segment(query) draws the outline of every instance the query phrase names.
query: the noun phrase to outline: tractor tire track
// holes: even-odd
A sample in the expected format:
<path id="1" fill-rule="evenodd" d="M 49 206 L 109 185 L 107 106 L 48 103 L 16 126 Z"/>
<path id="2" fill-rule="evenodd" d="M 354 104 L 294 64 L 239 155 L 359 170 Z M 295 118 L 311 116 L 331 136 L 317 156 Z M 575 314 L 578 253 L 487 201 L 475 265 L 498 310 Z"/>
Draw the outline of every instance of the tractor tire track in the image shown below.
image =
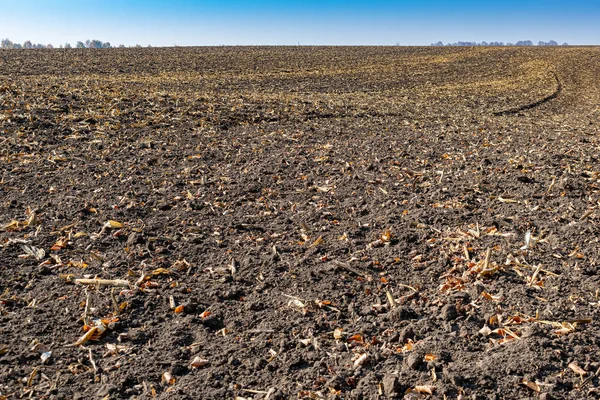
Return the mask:
<path id="1" fill-rule="evenodd" d="M 556 88 L 553 93 L 537 101 L 520 106 L 492 113 L 495 116 L 499 116 L 516 114 L 520 112 L 532 109 L 540 106 L 558 97 L 561 92 L 562 92 L 563 86 L 561 81 L 556 73 L 557 72 L 552 72 L 557 84 Z"/>

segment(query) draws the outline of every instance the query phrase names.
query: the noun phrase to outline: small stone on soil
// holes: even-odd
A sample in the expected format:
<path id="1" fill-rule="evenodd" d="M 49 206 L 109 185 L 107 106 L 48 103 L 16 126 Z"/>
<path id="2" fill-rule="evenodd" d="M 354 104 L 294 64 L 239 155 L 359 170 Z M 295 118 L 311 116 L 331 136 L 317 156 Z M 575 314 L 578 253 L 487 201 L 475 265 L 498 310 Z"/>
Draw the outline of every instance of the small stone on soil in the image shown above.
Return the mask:
<path id="1" fill-rule="evenodd" d="M 387 315 L 388 319 L 392 321 L 400 321 L 409 319 L 413 319 L 417 317 L 417 314 L 411 308 L 404 306 L 398 306 L 388 312 Z"/>
<path id="2" fill-rule="evenodd" d="M 383 383 L 384 393 L 388 398 L 392 398 L 399 395 L 401 391 L 401 386 L 397 376 L 390 375 L 386 375 L 383 379 Z"/>
<path id="3" fill-rule="evenodd" d="M 208 328 L 215 330 L 221 329 L 223 328 L 223 324 L 221 320 L 215 316 L 211 315 L 207 317 L 202 319 L 202 324 Z"/>
<path id="4" fill-rule="evenodd" d="M 399 335 L 398 340 L 402 343 L 408 342 L 406 341 L 410 339 L 412 339 L 411 340 L 415 338 L 415 334 L 413 329 L 412 326 L 405 326 L 407 327 L 403 328 Z"/>
<path id="5" fill-rule="evenodd" d="M 97 398 L 98 397 L 105 397 L 113 393 L 118 389 L 116 385 L 112 384 L 104 384 L 106 385 L 102 385 L 96 393 Z"/>
<path id="6" fill-rule="evenodd" d="M 415 353 L 411 353 L 406 360 L 407 365 L 410 369 L 417 370 L 422 365 L 423 361 L 423 356 L 417 352 Z"/>
<path id="7" fill-rule="evenodd" d="M 457 318 L 458 316 L 458 312 L 456 306 L 453 304 L 447 304 L 442 308 L 441 313 L 441 318 L 447 321 L 453 320 Z"/>

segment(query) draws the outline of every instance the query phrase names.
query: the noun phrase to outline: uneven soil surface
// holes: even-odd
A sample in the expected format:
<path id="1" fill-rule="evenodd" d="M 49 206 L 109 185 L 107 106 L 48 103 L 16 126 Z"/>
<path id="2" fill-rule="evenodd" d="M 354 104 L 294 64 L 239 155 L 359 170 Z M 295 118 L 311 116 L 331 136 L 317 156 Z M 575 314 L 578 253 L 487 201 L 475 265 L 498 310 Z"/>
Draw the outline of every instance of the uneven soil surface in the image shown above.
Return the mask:
<path id="1" fill-rule="evenodd" d="M 393 399 L 600 399 L 600 278 L 598 274 L 600 230 L 600 48 L 582 48 L 225 47 L 207 48 L 1 51 L 0 56 L 0 399 Z"/>

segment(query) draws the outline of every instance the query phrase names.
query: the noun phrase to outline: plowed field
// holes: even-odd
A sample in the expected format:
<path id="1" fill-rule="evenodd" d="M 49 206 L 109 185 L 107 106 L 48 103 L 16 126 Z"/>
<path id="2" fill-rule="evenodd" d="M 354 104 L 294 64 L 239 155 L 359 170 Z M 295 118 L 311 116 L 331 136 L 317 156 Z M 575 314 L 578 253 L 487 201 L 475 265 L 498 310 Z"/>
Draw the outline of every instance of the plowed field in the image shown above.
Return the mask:
<path id="1" fill-rule="evenodd" d="M 13 50 L 0 52 L 0 398 L 87 399 L 573 399 L 600 398 L 600 162 L 600 48 L 221 47 L 83 50 Z"/>

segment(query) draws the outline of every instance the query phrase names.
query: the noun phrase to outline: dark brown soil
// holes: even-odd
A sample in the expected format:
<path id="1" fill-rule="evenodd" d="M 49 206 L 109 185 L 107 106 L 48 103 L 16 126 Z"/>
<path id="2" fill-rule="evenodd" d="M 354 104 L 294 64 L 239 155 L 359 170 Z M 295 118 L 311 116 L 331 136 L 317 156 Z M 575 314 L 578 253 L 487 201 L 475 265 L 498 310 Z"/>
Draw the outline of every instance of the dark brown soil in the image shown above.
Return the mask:
<path id="1" fill-rule="evenodd" d="M 600 50 L 596 48 L 459 48 L 347 47 L 221 48 L 4 51 L 0 70 L 0 398 L 355 399 L 399 398 L 474 399 L 579 399 L 600 397 L 600 279 L 598 272 L 600 229 L 600 142 Z M 78 278 L 126 280 L 125 286 L 76 284 Z M 92 325 L 96 340 L 80 340 Z"/>

